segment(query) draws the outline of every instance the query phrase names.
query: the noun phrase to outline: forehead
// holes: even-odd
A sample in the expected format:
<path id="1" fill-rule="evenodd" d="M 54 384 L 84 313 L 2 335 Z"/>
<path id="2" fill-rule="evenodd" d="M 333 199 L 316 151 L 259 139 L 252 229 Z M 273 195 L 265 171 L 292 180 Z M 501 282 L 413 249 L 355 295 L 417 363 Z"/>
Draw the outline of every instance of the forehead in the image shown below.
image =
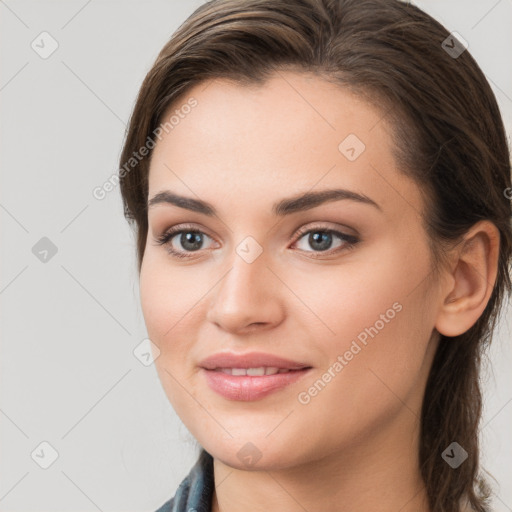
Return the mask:
<path id="1" fill-rule="evenodd" d="M 283 72 L 276 73 L 263 84 L 241 85 L 232 81 L 221 79 L 208 80 L 193 87 L 170 107 L 164 117 L 163 122 L 173 117 L 173 128 L 164 137 L 167 144 L 178 143 L 178 137 L 194 136 L 203 146 L 208 142 L 218 148 L 229 148 L 242 141 L 263 144 L 287 142 L 292 145 L 306 138 L 313 146 L 325 141 L 325 134 L 341 137 L 351 131 L 362 139 L 370 137 L 368 132 L 373 131 L 372 139 L 381 139 L 386 136 L 383 112 L 348 90 L 309 73 Z M 191 110 L 185 107 L 193 98 L 197 105 Z M 181 109 L 191 111 L 176 118 Z M 231 140 L 225 136 L 231 134 Z M 379 129 L 373 130 L 379 124 Z"/>
<path id="2" fill-rule="evenodd" d="M 212 197 L 221 193 L 252 198 L 257 192 L 261 198 L 289 196 L 319 184 L 323 187 L 340 186 L 366 192 L 372 190 L 386 203 L 386 180 L 403 180 L 396 170 L 390 130 L 385 121 L 383 112 L 348 90 L 314 75 L 304 73 L 280 72 L 261 85 L 247 86 L 220 79 L 203 82 L 192 88 L 168 109 L 163 121 L 173 115 L 179 120 L 157 143 L 152 156 L 149 180 L 149 197 L 164 189 L 170 188 L 182 194 Z M 194 109 L 183 108 L 192 98 L 195 103 Z"/>

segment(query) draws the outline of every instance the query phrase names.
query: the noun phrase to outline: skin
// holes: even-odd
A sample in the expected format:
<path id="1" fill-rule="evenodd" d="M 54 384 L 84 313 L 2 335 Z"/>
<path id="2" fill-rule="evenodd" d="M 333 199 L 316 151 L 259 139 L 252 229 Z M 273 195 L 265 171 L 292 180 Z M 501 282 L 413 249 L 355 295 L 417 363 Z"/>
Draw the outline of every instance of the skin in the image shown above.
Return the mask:
<path id="1" fill-rule="evenodd" d="M 211 203 L 219 213 L 214 218 L 169 204 L 158 204 L 148 208 L 148 237 L 140 275 L 141 304 L 149 336 L 160 352 L 155 364 L 164 389 L 177 414 L 198 442 L 214 457 L 215 488 L 212 511 L 283 511 L 428 511 L 418 465 L 419 418 L 425 385 L 439 339 L 437 331 L 452 337 L 466 331 L 478 319 L 488 301 L 496 275 L 499 234 L 493 224 L 482 220 L 450 254 L 449 265 L 436 280 L 422 219 L 425 206 L 418 186 L 396 169 L 390 131 L 381 112 L 353 94 L 314 75 L 289 71 L 278 73 L 261 87 L 245 87 L 223 80 L 203 82 L 186 93 L 197 99 L 197 107 L 157 143 L 152 156 L 149 179 L 149 199 L 165 190 Z M 202 359 L 222 350 L 267 352 L 313 366 L 311 375 L 258 401 L 226 400 L 209 388 L 198 365 Z M 341 187 L 370 197 L 380 208 L 346 199 L 328 202 L 306 211 L 276 218 L 270 209 L 275 202 L 301 193 Z M 403 307 L 307 405 L 299 402 L 298 395 L 311 387 L 364 330 L 375 324 L 396 302 Z M 154 241 L 173 226 L 187 223 L 205 234 L 199 251 L 186 250 L 176 235 L 172 247 L 192 257 L 180 260 Z M 359 242 L 351 249 L 334 234 L 331 247 L 323 252 L 296 231 L 302 227 L 320 228 L 358 236 Z M 355 134 L 367 147 L 354 161 L 349 161 L 337 147 L 350 134 Z M 238 255 L 235 248 L 248 236 L 254 237 L 264 252 L 250 264 Z M 239 450 L 250 441 L 262 456 L 252 467 L 236 457 Z"/>

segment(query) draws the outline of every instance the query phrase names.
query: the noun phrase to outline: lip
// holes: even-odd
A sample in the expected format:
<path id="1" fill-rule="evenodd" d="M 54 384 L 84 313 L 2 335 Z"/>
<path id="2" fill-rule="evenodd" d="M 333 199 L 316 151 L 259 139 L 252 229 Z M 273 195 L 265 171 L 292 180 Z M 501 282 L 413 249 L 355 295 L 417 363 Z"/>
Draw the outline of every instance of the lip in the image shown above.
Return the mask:
<path id="1" fill-rule="evenodd" d="M 300 370 L 312 367 L 307 364 L 283 358 L 275 355 L 259 352 L 253 352 L 241 354 L 237 354 L 230 352 L 221 352 L 208 357 L 200 362 L 199 366 L 207 370 L 214 370 L 220 368 L 241 368 L 276 367 L 281 369 Z"/>
<path id="2" fill-rule="evenodd" d="M 305 363 L 294 361 L 270 354 L 255 352 L 243 354 L 237 354 L 224 352 L 212 355 L 200 362 L 201 372 L 204 376 L 209 387 L 214 391 L 229 400 L 242 401 L 253 401 L 261 399 L 272 393 L 282 389 L 302 378 L 313 368 Z M 260 376 L 239 376 L 223 373 L 219 368 L 258 368 L 261 367 L 274 367 L 291 370 L 289 372 Z"/>

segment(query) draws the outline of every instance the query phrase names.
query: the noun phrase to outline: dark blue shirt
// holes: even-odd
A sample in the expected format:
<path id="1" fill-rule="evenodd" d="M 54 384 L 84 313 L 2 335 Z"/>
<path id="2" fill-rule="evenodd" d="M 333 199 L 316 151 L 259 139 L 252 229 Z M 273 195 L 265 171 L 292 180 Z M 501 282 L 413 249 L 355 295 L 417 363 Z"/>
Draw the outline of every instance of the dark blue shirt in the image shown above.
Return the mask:
<path id="1" fill-rule="evenodd" d="M 202 449 L 197 461 L 188 474 L 179 486 L 173 498 L 162 505 L 156 512 L 211 512 L 212 498 L 214 488 L 213 465 L 213 457 L 203 449 Z"/>

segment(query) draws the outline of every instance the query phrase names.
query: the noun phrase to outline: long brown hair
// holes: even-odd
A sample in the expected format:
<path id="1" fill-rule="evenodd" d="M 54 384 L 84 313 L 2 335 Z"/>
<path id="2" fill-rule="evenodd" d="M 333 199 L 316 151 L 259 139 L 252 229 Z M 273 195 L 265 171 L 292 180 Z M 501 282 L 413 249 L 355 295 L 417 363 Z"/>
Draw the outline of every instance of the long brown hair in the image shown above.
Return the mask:
<path id="1" fill-rule="evenodd" d="M 432 512 L 458 512 L 461 498 L 467 498 L 474 511 L 487 512 L 489 488 L 479 469 L 479 429 L 482 401 L 479 379 L 481 358 L 490 341 L 506 295 L 511 292 L 510 267 L 512 242 L 511 207 L 506 191 L 511 191 L 510 156 L 503 124 L 494 94 L 476 62 L 441 24 L 413 5 L 392 0 L 212 0 L 199 7 L 179 28 L 161 51 L 143 83 L 130 121 L 120 162 L 120 184 L 126 218 L 136 228 L 138 267 L 140 272 L 148 230 L 147 212 L 149 156 L 134 160 L 133 155 L 153 139 L 170 105 L 177 105 L 191 87 L 211 78 L 228 78 L 240 84 L 261 84 L 277 70 L 290 68 L 315 73 L 325 79 L 348 88 L 375 104 L 393 129 L 396 158 L 400 171 L 416 180 L 426 199 L 425 224 L 432 250 L 433 269 L 441 268 L 447 244 L 456 243 L 471 226 L 483 218 L 492 221 L 500 231 L 498 274 L 489 302 L 479 320 L 464 334 L 449 338 L 442 335 L 426 387 L 421 418 L 420 449 L 420 467 Z M 468 459 L 455 470 L 442 459 L 441 453 L 455 440 L 468 452 Z"/>

